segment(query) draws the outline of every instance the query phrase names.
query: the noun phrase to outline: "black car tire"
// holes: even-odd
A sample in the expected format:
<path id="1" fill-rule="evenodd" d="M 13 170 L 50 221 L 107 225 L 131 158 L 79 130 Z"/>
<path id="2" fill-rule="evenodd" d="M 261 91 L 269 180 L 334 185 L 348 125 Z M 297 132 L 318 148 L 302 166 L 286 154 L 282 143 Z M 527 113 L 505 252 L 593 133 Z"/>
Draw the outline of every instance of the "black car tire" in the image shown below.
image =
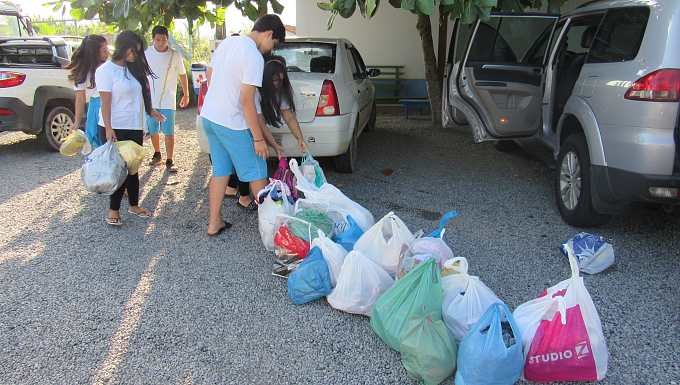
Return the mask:
<path id="1" fill-rule="evenodd" d="M 64 106 L 55 106 L 50 109 L 46 115 L 43 124 L 43 129 L 38 137 L 44 146 L 53 151 L 58 151 L 63 140 L 71 133 L 74 120 L 75 120 L 73 111 Z"/>
<path id="2" fill-rule="evenodd" d="M 590 227 L 597 226 L 607 223 L 611 217 L 597 212 L 593 206 L 591 182 L 590 178 L 591 166 L 588 147 L 585 137 L 581 134 L 572 134 L 562 143 L 557 160 L 557 167 L 555 181 L 555 199 L 561 216 L 567 224 L 577 227 Z M 580 186 L 580 192 L 576 193 L 573 186 Z"/>

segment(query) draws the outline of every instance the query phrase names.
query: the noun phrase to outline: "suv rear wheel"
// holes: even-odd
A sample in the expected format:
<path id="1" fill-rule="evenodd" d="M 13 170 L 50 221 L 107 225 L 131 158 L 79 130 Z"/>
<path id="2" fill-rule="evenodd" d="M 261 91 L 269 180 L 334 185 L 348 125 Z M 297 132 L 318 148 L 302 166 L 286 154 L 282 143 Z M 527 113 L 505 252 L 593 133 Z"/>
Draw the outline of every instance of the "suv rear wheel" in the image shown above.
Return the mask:
<path id="1" fill-rule="evenodd" d="M 38 136 L 42 143 L 50 149 L 54 151 L 58 151 L 62 142 L 71 132 L 74 126 L 74 114 L 69 108 L 62 106 L 55 106 L 50 109 L 45 118 L 43 126 L 43 130 Z"/>
<path id="2" fill-rule="evenodd" d="M 562 145 L 557 160 L 557 170 L 555 182 L 555 190 L 557 206 L 564 221 L 573 226 L 580 227 L 596 226 L 606 223 L 611 217 L 596 212 L 592 204 L 592 194 L 590 176 L 590 170 L 591 166 L 587 144 L 585 138 L 582 134 L 571 134 Z"/>

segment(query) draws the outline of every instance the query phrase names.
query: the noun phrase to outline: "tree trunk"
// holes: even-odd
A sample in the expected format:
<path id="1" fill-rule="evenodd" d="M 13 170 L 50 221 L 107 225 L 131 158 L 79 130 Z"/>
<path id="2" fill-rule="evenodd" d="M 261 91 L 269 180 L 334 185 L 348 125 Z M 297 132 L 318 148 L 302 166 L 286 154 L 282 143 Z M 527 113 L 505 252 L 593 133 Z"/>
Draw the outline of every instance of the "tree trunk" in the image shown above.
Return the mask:
<path id="1" fill-rule="evenodd" d="M 442 7 L 440 7 L 439 20 L 438 48 L 437 61 L 438 59 L 438 72 L 440 79 L 443 79 L 445 74 L 447 59 L 448 26 L 449 14 L 444 12 Z"/>
<path id="2" fill-rule="evenodd" d="M 417 28 L 420 35 L 425 63 L 425 71 L 427 86 L 431 109 L 432 122 L 437 127 L 441 127 L 441 107 L 442 81 L 439 75 L 437 61 L 435 54 L 430 17 L 422 14 L 418 14 Z"/>

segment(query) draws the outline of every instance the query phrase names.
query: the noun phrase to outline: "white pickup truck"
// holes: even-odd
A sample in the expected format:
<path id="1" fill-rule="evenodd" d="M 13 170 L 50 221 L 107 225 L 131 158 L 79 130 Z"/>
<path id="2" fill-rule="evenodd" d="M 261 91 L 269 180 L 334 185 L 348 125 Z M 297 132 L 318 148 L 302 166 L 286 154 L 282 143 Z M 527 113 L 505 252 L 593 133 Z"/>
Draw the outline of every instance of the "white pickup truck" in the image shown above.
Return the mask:
<path id="1" fill-rule="evenodd" d="M 65 41 L 59 38 L 17 37 L 1 37 L 0 45 L 0 131 L 22 131 L 28 134 L 35 134 L 47 148 L 57 151 L 61 143 L 74 127 L 74 103 L 75 97 L 72 83 L 68 79 L 68 71 L 62 68 L 68 63 L 68 47 Z"/>

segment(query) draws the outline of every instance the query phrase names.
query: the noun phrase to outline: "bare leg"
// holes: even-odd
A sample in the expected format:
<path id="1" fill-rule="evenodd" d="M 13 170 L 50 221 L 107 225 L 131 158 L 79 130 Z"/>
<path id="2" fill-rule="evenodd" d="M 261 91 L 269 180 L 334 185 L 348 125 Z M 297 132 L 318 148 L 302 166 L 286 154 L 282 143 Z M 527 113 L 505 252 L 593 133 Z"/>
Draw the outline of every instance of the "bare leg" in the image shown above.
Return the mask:
<path id="1" fill-rule="evenodd" d="M 224 197 L 224 192 L 226 188 L 229 178 L 228 176 L 224 177 L 213 177 L 211 179 L 209 189 L 209 213 L 208 234 L 214 234 L 220 230 L 225 224 L 221 215 L 221 208 Z"/>
<path id="2" fill-rule="evenodd" d="M 260 191 L 266 187 L 267 183 L 267 179 L 263 179 L 259 180 L 250 182 L 250 187 L 252 196 L 257 197 Z"/>
<path id="3" fill-rule="evenodd" d="M 175 140 L 174 135 L 165 136 L 165 138 L 166 159 L 173 159 L 174 152 L 174 148 Z"/>
<path id="4" fill-rule="evenodd" d="M 160 139 L 159 134 L 153 134 L 155 135 L 151 135 L 151 140 L 154 150 L 154 152 L 160 152 Z"/>

